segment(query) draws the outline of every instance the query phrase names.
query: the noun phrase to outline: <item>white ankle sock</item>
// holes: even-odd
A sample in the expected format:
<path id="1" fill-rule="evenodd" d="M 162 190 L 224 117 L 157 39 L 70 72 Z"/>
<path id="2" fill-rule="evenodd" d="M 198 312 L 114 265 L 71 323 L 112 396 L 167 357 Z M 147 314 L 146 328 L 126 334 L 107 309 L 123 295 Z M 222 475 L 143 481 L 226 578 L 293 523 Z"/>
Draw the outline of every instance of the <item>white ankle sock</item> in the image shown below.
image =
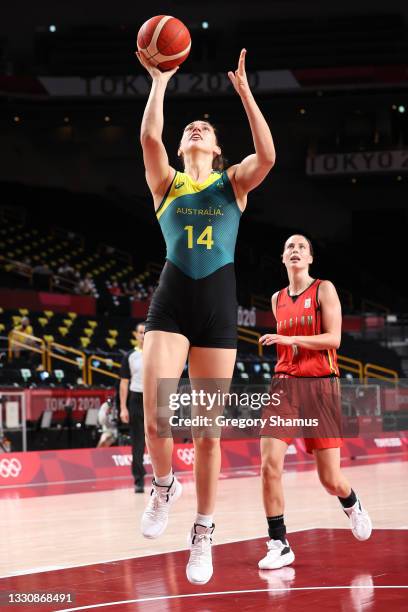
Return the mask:
<path id="1" fill-rule="evenodd" d="M 213 515 L 205 515 L 197 513 L 195 521 L 195 523 L 202 525 L 206 527 L 212 527 L 213 521 Z"/>
<path id="2" fill-rule="evenodd" d="M 168 475 L 160 477 L 155 476 L 154 479 L 157 485 L 162 486 L 170 486 L 172 482 L 173 478 L 173 473 L 171 470 Z"/>

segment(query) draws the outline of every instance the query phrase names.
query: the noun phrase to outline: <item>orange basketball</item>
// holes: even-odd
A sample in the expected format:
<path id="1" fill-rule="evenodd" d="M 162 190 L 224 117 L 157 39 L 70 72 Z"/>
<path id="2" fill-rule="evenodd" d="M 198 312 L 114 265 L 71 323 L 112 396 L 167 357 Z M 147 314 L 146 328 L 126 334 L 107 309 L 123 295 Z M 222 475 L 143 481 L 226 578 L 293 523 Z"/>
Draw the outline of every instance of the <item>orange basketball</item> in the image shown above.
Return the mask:
<path id="1" fill-rule="evenodd" d="M 138 33 L 137 40 L 137 46 L 139 51 L 143 53 L 148 60 L 155 65 L 162 71 L 171 70 L 186 60 L 189 54 L 191 46 L 191 39 L 189 31 L 185 25 L 179 20 L 171 16 L 159 15 L 151 18 L 142 25 Z"/>

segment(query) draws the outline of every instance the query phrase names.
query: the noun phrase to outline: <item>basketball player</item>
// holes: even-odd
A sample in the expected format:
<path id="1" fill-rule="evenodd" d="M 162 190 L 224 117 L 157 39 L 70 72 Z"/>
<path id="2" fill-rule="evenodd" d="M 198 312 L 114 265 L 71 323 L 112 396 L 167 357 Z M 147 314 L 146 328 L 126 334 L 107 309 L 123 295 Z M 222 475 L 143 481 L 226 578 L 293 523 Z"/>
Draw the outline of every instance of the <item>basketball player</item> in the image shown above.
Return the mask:
<path id="1" fill-rule="evenodd" d="M 153 197 L 156 214 L 166 242 L 167 252 L 165 264 L 147 316 L 144 350 L 144 399 L 146 439 L 154 471 L 152 494 L 142 518 L 142 532 L 145 537 L 156 538 L 166 529 L 170 507 L 181 494 L 182 486 L 172 472 L 173 439 L 157 436 L 157 387 L 159 379 L 179 379 L 188 357 L 190 379 L 231 380 L 236 356 L 237 334 L 237 308 L 234 266 L 234 250 L 240 218 L 246 206 L 248 193 L 263 181 L 275 163 L 275 150 L 270 130 L 252 95 L 246 76 L 245 65 L 246 50 L 241 51 L 237 71 L 229 73 L 229 77 L 243 104 L 251 129 L 255 151 L 240 163 L 223 170 L 216 163 L 220 161 L 221 151 L 213 125 L 203 120 L 192 121 L 184 129 L 177 153 L 184 165 L 184 172 L 176 171 L 170 164 L 162 139 L 163 123 L 163 100 L 168 81 L 176 71 L 161 72 L 137 52 L 139 60 L 149 73 L 153 82 L 141 125 L 141 137 L 147 182 Z M 211 577 L 213 571 L 211 553 L 214 507 L 221 460 L 220 440 L 213 436 L 194 437 L 197 511 L 190 538 L 190 557 L 186 570 L 188 581 L 204 585 Z"/>
<path id="2" fill-rule="evenodd" d="M 289 286 L 272 295 L 272 308 L 277 324 L 277 334 L 266 334 L 260 338 L 261 345 L 277 345 L 278 361 L 275 370 L 274 382 L 286 389 L 297 405 L 308 404 L 314 415 L 324 417 L 325 412 L 333 412 L 325 419 L 341 415 L 341 408 L 336 351 L 340 344 L 342 319 L 340 302 L 334 285 L 330 281 L 314 279 L 309 273 L 309 267 L 313 260 L 313 249 L 310 241 L 302 235 L 293 235 L 285 243 L 282 258 L 288 274 Z M 263 497 L 269 532 L 268 553 L 258 564 L 260 569 L 276 569 L 293 563 L 295 556 L 286 538 L 286 529 L 284 521 L 284 499 L 282 485 L 282 476 L 285 453 L 292 438 L 270 436 L 261 438 L 262 474 Z M 341 437 L 309 437 L 304 439 L 307 452 L 314 455 L 320 481 L 329 494 L 337 496 L 344 511 L 349 518 L 353 535 L 359 540 L 368 540 L 372 530 L 371 520 L 340 468 Z M 278 410 L 286 411 L 284 405 Z M 336 433 L 333 426 L 331 431 Z"/>

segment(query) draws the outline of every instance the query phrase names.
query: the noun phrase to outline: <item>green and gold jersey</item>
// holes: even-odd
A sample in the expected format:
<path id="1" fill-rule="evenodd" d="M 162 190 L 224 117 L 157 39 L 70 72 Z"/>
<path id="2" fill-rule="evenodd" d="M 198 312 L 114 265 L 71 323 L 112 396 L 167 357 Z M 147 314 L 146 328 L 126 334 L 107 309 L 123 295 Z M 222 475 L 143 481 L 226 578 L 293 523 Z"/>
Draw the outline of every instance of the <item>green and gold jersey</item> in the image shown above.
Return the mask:
<path id="1" fill-rule="evenodd" d="M 156 212 L 166 244 L 167 251 L 166 258 L 191 278 L 198 279 L 206 277 L 225 265 L 234 261 L 235 247 L 241 213 L 236 201 L 233 189 L 226 171 L 222 173 L 213 172 L 204 183 L 198 184 L 185 173 L 177 172 L 164 198 Z"/>

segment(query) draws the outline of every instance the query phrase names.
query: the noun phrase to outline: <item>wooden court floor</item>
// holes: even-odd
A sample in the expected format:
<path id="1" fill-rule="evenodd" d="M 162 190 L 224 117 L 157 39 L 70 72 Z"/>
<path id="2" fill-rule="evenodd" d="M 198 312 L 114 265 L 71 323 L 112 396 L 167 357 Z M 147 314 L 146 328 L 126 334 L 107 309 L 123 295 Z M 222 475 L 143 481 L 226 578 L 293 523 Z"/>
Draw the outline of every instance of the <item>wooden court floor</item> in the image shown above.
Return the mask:
<path id="1" fill-rule="evenodd" d="M 140 533 L 140 517 L 148 495 L 148 486 L 144 495 L 135 495 L 131 486 L 108 490 L 57 495 L 24 497 L 10 490 L 7 497 L 0 498 L 0 512 L 2 528 L 0 556 L 0 577 L 141 557 L 185 549 L 187 535 L 195 515 L 194 483 L 190 477 L 183 477 L 184 490 L 182 497 L 173 507 L 166 533 L 158 540 L 145 540 Z M 408 529 L 408 460 L 395 460 L 344 467 L 345 473 L 370 513 L 375 529 Z M 255 469 L 220 479 L 216 512 L 214 542 L 218 544 L 241 541 L 253 538 L 268 538 L 261 499 L 260 480 Z M 328 495 L 321 486 L 313 469 L 290 469 L 283 478 L 286 497 L 286 520 L 288 532 L 316 528 L 348 529 L 348 519 L 341 510 L 337 499 Z"/>

